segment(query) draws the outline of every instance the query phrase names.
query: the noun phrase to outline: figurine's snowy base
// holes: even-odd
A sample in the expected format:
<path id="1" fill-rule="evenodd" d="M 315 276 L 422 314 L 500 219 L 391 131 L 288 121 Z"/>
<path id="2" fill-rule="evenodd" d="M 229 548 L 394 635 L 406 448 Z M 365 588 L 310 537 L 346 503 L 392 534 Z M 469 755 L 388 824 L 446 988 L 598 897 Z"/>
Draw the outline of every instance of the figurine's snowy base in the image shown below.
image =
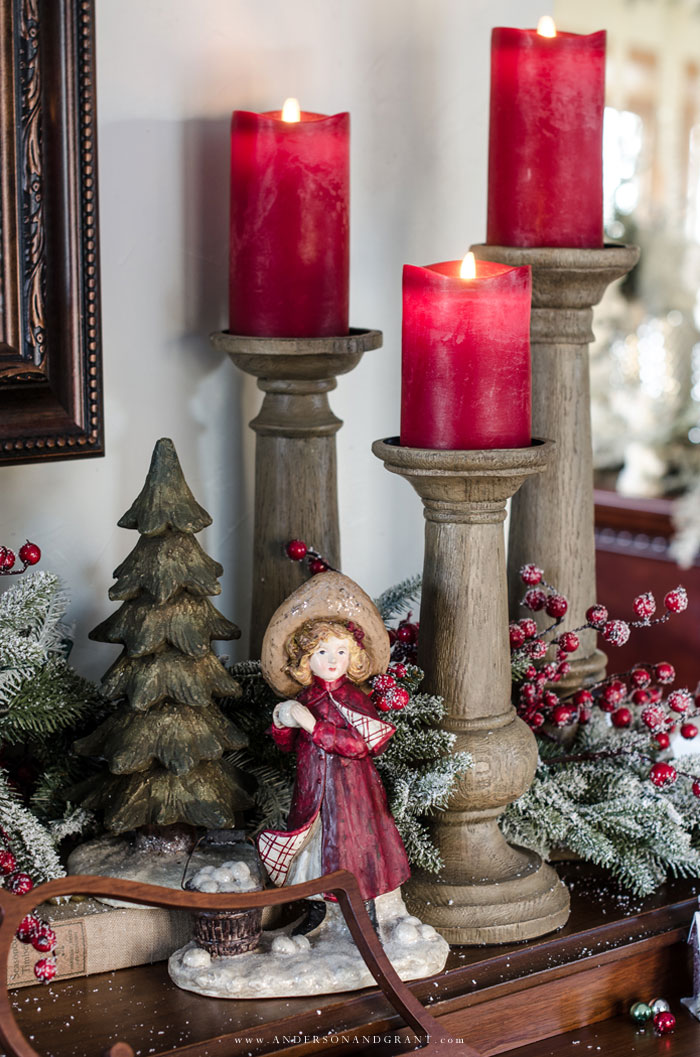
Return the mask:
<path id="1" fill-rule="evenodd" d="M 168 963 L 170 977 L 177 986 L 206 996 L 236 999 L 309 996 L 362 989 L 377 985 L 353 941 L 337 904 L 328 903 L 325 920 L 308 936 L 291 937 L 291 928 L 263 933 L 259 947 L 254 951 L 231 957 L 212 957 L 193 941 L 173 954 Z M 444 967 L 450 946 L 433 928 L 408 915 L 399 890 L 378 897 L 376 905 L 380 936 L 385 952 L 402 980 L 417 979 L 439 973 Z"/>
<path id="2" fill-rule="evenodd" d="M 698 997 L 681 998 L 681 1004 L 686 1007 L 694 1018 L 700 1021 L 700 996 Z"/>
<path id="3" fill-rule="evenodd" d="M 104 836 L 78 846 L 69 856 L 67 867 L 69 874 L 89 874 L 136 881 L 177 889 L 181 888 L 188 855 L 187 851 L 177 847 L 161 849 L 157 847 L 137 848 L 128 839 L 109 836 Z M 245 861 L 249 866 L 252 874 L 262 888 L 263 876 L 257 850 L 249 843 L 237 842 L 228 844 L 200 846 L 193 854 L 188 869 L 188 877 L 193 876 L 200 868 L 211 865 L 216 867 L 229 860 Z M 117 907 L 133 907 L 133 903 L 100 897 L 100 902 Z"/>

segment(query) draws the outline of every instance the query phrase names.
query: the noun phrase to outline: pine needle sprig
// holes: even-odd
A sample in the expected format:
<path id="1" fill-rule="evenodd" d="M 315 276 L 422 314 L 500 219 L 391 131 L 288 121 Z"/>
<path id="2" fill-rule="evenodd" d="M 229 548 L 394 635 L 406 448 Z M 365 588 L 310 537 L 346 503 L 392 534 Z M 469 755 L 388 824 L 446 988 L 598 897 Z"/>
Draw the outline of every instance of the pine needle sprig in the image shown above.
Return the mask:
<path id="1" fill-rule="evenodd" d="M 385 623 L 402 615 L 413 604 L 419 599 L 423 577 L 419 573 L 404 580 L 383 592 L 374 602 Z"/>

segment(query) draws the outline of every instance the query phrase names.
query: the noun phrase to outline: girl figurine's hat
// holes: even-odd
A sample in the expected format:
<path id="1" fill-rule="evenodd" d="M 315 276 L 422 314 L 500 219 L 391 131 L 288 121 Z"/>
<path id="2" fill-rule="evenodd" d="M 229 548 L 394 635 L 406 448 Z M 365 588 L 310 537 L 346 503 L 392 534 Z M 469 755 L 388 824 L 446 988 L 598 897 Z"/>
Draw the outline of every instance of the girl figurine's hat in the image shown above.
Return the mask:
<path id="1" fill-rule="evenodd" d="M 305 622 L 311 620 L 324 620 L 352 623 L 360 628 L 364 634 L 362 644 L 368 655 L 371 666 L 370 676 L 385 672 L 390 660 L 390 645 L 388 633 L 380 614 L 370 597 L 352 580 L 339 572 L 325 571 L 312 577 L 285 599 L 272 616 L 263 640 L 261 663 L 263 677 L 278 694 L 285 697 L 295 697 L 300 689 L 300 685 L 283 670 L 288 660 L 285 647 L 288 638 Z"/>

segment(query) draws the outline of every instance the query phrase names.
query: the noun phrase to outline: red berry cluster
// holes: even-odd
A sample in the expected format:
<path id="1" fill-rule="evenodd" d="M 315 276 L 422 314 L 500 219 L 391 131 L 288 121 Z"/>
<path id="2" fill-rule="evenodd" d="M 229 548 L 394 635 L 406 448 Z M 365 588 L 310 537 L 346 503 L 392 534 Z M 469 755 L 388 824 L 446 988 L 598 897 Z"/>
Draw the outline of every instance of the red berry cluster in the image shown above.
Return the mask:
<path id="1" fill-rule="evenodd" d="M 55 953 L 57 938 L 53 929 L 32 913 L 24 917 L 15 933 L 21 943 L 31 943 L 36 951 L 50 956 L 38 960 L 34 966 L 35 977 L 46 983 L 54 978 L 57 972 Z M 34 886 L 32 879 L 28 874 L 18 871 L 15 857 L 9 847 L 8 833 L 0 828 L 0 836 L 5 846 L 0 851 L 0 875 L 7 890 L 18 895 L 23 895 L 32 890 Z"/>
<path id="2" fill-rule="evenodd" d="M 374 677 L 371 681 L 373 690 L 372 699 L 376 707 L 381 711 L 402 710 L 408 704 L 410 697 L 409 693 L 405 688 L 401 687 L 397 681 L 405 678 L 408 673 L 407 668 L 402 664 L 395 664 L 390 666 L 386 673 Z"/>
<path id="3" fill-rule="evenodd" d="M 28 567 L 32 566 L 38 563 L 41 557 L 41 551 L 37 545 L 28 540 L 20 548 L 18 554 L 23 567 L 16 569 L 16 555 L 12 550 L 4 546 L 0 546 L 0 575 L 20 575 L 26 571 Z"/>
<path id="4" fill-rule="evenodd" d="M 295 539 L 288 542 L 285 547 L 286 556 L 294 561 L 300 562 L 306 560 L 309 569 L 312 575 L 330 570 L 333 571 L 332 566 L 323 558 L 321 554 L 301 540 Z"/>
<path id="5" fill-rule="evenodd" d="M 396 629 L 392 628 L 388 629 L 391 648 L 391 656 L 393 661 L 415 664 L 417 656 L 417 648 L 420 623 L 412 620 L 412 614 L 410 610 L 407 615 L 398 625 Z"/>

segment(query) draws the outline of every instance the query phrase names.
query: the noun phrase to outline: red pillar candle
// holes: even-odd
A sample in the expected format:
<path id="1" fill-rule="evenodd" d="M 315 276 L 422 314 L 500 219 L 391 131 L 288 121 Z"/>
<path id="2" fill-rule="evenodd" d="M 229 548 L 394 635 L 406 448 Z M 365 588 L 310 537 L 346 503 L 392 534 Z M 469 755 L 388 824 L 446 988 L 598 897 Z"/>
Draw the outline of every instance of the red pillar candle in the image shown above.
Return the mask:
<path id="1" fill-rule="evenodd" d="M 602 141 L 605 69 L 605 31 L 585 36 L 565 32 L 546 37 L 539 31 L 496 27 L 492 32 L 487 243 L 493 245 L 595 248 L 603 245 Z"/>
<path id="2" fill-rule="evenodd" d="M 235 110 L 231 127 L 231 175 L 229 328 L 232 333 L 276 337 L 307 337 L 348 334 L 349 266 L 349 114 L 323 115 L 301 111 L 298 120 L 283 120 L 281 111 L 260 114 Z"/>
<path id="3" fill-rule="evenodd" d="M 464 262 L 450 261 L 423 267 L 403 266 L 403 301 L 401 445 L 413 447 L 455 450 L 524 447 L 531 444 L 530 319 L 531 275 L 529 266 L 514 268 L 495 263 L 476 261 L 470 253 Z M 475 269 L 475 278 L 461 278 L 463 263 Z"/>

